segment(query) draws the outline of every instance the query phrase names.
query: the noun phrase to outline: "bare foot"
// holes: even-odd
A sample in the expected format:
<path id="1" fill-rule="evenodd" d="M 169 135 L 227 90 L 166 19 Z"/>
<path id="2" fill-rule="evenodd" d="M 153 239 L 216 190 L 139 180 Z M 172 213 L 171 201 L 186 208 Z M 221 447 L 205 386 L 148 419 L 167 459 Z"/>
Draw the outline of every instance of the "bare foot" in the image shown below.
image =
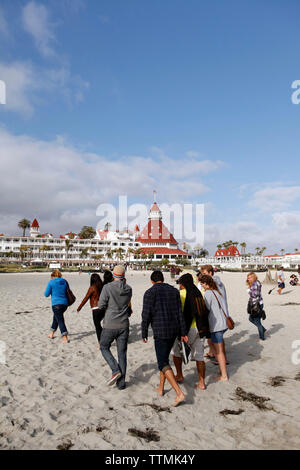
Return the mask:
<path id="1" fill-rule="evenodd" d="M 50 335 L 49 333 L 48 338 L 53 339 L 54 337 L 54 332 L 50 332 Z"/>
<path id="2" fill-rule="evenodd" d="M 69 343 L 70 341 L 67 336 L 63 336 L 62 342 L 65 343 Z"/>
<path id="3" fill-rule="evenodd" d="M 205 383 L 202 382 L 195 385 L 196 390 L 197 389 L 206 390 L 206 386 Z"/>
<path id="4" fill-rule="evenodd" d="M 97 349 L 98 350 L 100 350 L 100 346 L 98 344 Z"/>
<path id="5" fill-rule="evenodd" d="M 228 377 L 217 376 L 219 377 L 215 377 L 214 379 L 216 382 L 221 381 L 227 381 L 229 380 Z"/>
<path id="6" fill-rule="evenodd" d="M 183 383 L 184 382 L 184 378 L 185 377 L 181 376 L 176 375 L 175 378 L 176 382 L 179 383 Z"/>
<path id="7" fill-rule="evenodd" d="M 185 396 L 182 392 L 176 399 L 172 406 L 175 407 L 176 407 L 185 400 Z"/>
<path id="8" fill-rule="evenodd" d="M 158 388 L 153 389 L 161 396 L 164 396 L 164 390 L 162 390 L 162 389 L 158 387 Z"/>

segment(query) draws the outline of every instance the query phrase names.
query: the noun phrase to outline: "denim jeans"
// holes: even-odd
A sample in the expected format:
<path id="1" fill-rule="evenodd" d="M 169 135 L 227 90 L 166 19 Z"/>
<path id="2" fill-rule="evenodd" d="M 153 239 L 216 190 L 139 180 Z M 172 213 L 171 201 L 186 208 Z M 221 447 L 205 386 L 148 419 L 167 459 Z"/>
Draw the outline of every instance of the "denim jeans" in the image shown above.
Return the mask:
<path id="1" fill-rule="evenodd" d="M 65 323 L 64 318 L 64 314 L 68 307 L 69 306 L 63 305 L 54 305 L 56 306 L 52 306 L 53 314 L 53 322 L 51 328 L 51 330 L 55 332 L 59 326 L 59 328 L 62 336 L 64 336 L 68 335 L 68 332 Z"/>
<path id="2" fill-rule="evenodd" d="M 253 316 L 249 315 L 249 321 L 255 325 L 258 329 L 260 339 L 263 340 L 265 339 L 264 334 L 266 330 L 261 323 L 261 318 L 260 316 L 256 317 L 251 317 Z"/>
<path id="3" fill-rule="evenodd" d="M 101 334 L 100 349 L 103 356 L 106 361 L 110 367 L 113 375 L 119 372 L 123 375 L 121 377 L 117 382 L 117 386 L 120 390 L 125 388 L 125 380 L 127 365 L 127 349 L 129 334 L 129 328 L 123 329 L 108 329 L 104 328 Z M 114 340 L 116 340 L 118 357 L 118 363 L 115 359 L 110 350 L 110 348 Z"/>
<path id="4" fill-rule="evenodd" d="M 166 339 L 154 338 L 155 349 L 157 358 L 158 367 L 160 371 L 163 371 L 163 369 L 170 367 L 169 361 L 169 357 L 175 341 L 176 337 L 174 339 L 174 337 L 170 339 Z"/>

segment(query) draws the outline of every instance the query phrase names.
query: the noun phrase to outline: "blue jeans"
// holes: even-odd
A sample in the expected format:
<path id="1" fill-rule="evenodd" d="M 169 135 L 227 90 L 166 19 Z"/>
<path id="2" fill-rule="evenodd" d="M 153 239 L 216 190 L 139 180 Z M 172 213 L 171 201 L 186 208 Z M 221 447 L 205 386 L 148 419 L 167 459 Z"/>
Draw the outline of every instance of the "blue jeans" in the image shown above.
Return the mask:
<path id="1" fill-rule="evenodd" d="M 113 375 L 119 372 L 123 375 L 120 378 L 117 382 L 117 386 L 120 390 L 124 389 L 126 385 L 125 380 L 127 365 L 127 349 L 129 334 L 129 328 L 123 329 L 108 329 L 104 328 L 101 334 L 100 345 L 100 349 L 103 357 L 110 367 Z M 110 350 L 110 348 L 115 339 L 117 343 L 118 363 L 115 359 Z"/>
<path id="2" fill-rule="evenodd" d="M 253 316 L 249 315 L 249 321 L 255 325 L 258 329 L 260 339 L 263 340 L 265 339 L 264 334 L 266 330 L 261 323 L 261 318 L 260 316 L 256 317 L 251 317 Z"/>
<path id="3" fill-rule="evenodd" d="M 211 333 L 211 342 L 217 344 L 219 344 L 223 342 L 223 336 L 227 329 L 220 331 Z"/>
<path id="4" fill-rule="evenodd" d="M 68 306 L 64 305 L 54 305 L 56 306 L 52 306 L 53 314 L 53 322 L 51 328 L 51 330 L 55 332 L 59 326 L 61 333 L 62 336 L 67 336 L 68 334 L 64 319 L 64 312 L 67 310 Z"/>
<path id="5" fill-rule="evenodd" d="M 175 341 L 177 337 L 174 337 L 170 339 L 166 339 L 154 338 L 154 342 L 157 359 L 158 367 L 161 372 L 163 372 L 168 369 L 170 369 L 169 358 L 172 349 Z"/>

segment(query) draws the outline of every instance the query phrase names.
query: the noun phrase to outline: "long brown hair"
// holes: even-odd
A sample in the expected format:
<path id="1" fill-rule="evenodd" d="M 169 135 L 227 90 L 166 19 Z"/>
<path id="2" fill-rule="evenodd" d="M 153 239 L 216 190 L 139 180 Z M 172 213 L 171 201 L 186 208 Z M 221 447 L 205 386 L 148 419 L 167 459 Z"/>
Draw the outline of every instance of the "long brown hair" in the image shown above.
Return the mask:
<path id="1" fill-rule="evenodd" d="M 215 290 L 221 295 L 222 295 L 219 290 L 217 286 L 217 285 L 212 277 L 208 275 L 202 275 L 199 280 L 200 280 L 200 283 L 204 283 L 208 285 L 211 290 Z"/>

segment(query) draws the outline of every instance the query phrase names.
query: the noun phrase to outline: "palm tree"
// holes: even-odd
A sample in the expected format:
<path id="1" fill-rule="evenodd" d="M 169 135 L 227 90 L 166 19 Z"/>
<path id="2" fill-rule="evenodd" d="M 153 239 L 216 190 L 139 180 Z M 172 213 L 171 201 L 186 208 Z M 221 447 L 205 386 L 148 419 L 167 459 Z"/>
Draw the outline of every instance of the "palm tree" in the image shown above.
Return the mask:
<path id="1" fill-rule="evenodd" d="M 89 253 L 89 249 L 87 248 L 85 248 L 81 250 L 80 255 L 81 258 L 85 258 L 87 257 Z"/>
<path id="2" fill-rule="evenodd" d="M 120 262 L 123 258 L 125 250 L 121 248 L 117 248 L 115 251 L 115 252 L 117 256 L 117 260 L 118 258 Z"/>
<path id="3" fill-rule="evenodd" d="M 140 259 L 142 252 L 141 253 L 141 248 L 139 248 L 135 250 L 134 253 L 134 258 L 136 259 Z"/>
<path id="4" fill-rule="evenodd" d="M 65 239 L 65 244 L 66 256 L 66 260 L 68 259 L 69 249 L 74 246 L 73 245 L 73 244 L 71 240 L 69 239 Z"/>
<path id="5" fill-rule="evenodd" d="M 240 245 L 242 249 L 242 254 L 245 254 L 245 250 L 247 245 L 246 246 L 246 242 L 242 242 L 241 244 L 240 242 Z"/>
<path id="6" fill-rule="evenodd" d="M 129 248 L 127 254 L 128 252 L 129 259 L 130 261 L 131 255 L 134 255 L 135 251 L 135 249 L 133 248 Z"/>
<path id="7" fill-rule="evenodd" d="M 218 244 L 217 247 L 218 250 L 221 250 L 223 246 L 222 244 Z"/>
<path id="8" fill-rule="evenodd" d="M 284 254 L 285 250 L 286 249 L 281 249 L 280 251 L 282 255 Z"/>
<path id="9" fill-rule="evenodd" d="M 28 219 L 24 218 L 25 219 L 20 220 L 18 224 L 18 227 L 22 229 L 23 231 L 23 237 L 25 237 L 25 235 L 26 229 L 30 228 L 30 221 Z"/>
<path id="10" fill-rule="evenodd" d="M 260 250 L 260 247 L 256 247 L 255 249 L 256 251 L 256 255 L 258 255 Z"/>
<path id="11" fill-rule="evenodd" d="M 41 250 L 44 254 L 46 251 L 50 251 L 50 247 L 48 245 L 44 245 L 40 248 L 40 252 Z"/>
<path id="12" fill-rule="evenodd" d="M 111 260 L 114 252 L 114 249 L 113 251 L 110 247 L 106 252 L 106 255 L 109 260 Z"/>
<path id="13" fill-rule="evenodd" d="M 19 249 L 21 258 L 22 260 L 26 257 L 27 253 L 29 250 L 29 246 L 27 246 L 22 245 Z"/>
<path id="14" fill-rule="evenodd" d="M 294 251 L 297 252 L 300 250 L 297 248 L 295 248 Z"/>
<path id="15" fill-rule="evenodd" d="M 112 225 L 108 222 L 107 222 L 104 227 L 105 231 L 109 231 L 109 230 Z"/>

